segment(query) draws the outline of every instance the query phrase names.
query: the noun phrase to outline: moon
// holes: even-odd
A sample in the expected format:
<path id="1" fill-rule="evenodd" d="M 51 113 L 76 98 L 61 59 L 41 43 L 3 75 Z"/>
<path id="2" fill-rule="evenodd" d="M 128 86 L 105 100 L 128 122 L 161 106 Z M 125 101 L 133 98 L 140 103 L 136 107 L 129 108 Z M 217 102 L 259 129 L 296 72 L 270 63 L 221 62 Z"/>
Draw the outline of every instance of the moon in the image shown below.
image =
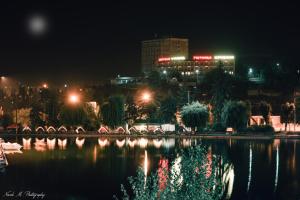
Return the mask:
<path id="1" fill-rule="evenodd" d="M 44 35 L 47 31 L 48 27 L 48 23 L 45 17 L 41 15 L 32 15 L 34 16 L 30 16 L 27 23 L 29 33 L 35 36 L 39 36 Z"/>

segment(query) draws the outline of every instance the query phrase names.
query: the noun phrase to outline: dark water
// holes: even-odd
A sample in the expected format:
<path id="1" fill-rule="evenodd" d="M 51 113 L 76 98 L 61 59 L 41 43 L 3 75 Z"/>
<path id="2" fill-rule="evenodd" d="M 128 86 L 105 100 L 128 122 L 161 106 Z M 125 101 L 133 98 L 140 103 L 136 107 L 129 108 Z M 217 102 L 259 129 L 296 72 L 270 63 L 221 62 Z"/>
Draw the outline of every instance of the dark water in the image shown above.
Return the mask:
<path id="1" fill-rule="evenodd" d="M 147 174 L 156 169 L 160 161 L 166 161 L 170 164 L 174 159 L 181 148 L 187 148 L 191 145 L 197 145 L 201 143 L 211 150 L 212 154 L 222 156 L 226 162 L 226 174 L 225 178 L 226 186 L 226 196 L 231 199 L 295 199 L 300 200 L 300 140 L 255 140 L 193 139 L 130 139 L 121 138 L 117 140 L 109 138 L 68 138 L 14 137 L 4 137 L 5 141 L 17 142 L 23 146 L 22 153 L 7 154 L 9 164 L 0 174 L 0 199 L 22 199 L 15 197 L 19 191 L 29 191 L 45 195 L 44 199 L 112 199 L 113 195 L 121 196 L 120 183 L 127 183 L 127 177 L 135 175 L 138 167 L 142 167 Z M 7 192 L 15 192 L 14 198 L 5 197 Z"/>

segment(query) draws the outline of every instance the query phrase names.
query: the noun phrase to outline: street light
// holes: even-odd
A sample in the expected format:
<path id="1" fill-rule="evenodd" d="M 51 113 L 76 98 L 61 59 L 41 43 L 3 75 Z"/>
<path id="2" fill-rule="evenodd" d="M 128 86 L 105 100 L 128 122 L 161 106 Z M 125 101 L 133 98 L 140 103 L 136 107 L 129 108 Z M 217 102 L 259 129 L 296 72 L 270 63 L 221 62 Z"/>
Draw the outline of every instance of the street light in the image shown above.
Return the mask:
<path id="1" fill-rule="evenodd" d="M 79 96 L 76 94 L 71 94 L 69 97 L 69 102 L 73 104 L 75 104 L 79 103 Z"/>
<path id="2" fill-rule="evenodd" d="M 142 95 L 142 100 L 145 102 L 149 102 L 151 100 L 151 96 L 149 92 L 144 92 Z"/>
<path id="3" fill-rule="evenodd" d="M 44 89 L 47 89 L 48 88 L 48 84 L 46 83 L 44 83 L 43 86 Z"/>

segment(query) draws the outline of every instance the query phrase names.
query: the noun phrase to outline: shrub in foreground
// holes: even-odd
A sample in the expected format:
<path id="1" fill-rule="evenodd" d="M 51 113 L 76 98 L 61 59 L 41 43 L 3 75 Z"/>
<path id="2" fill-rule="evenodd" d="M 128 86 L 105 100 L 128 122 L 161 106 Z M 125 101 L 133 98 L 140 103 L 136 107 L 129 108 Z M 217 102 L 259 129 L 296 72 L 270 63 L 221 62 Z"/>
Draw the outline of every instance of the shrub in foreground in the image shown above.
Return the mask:
<path id="1" fill-rule="evenodd" d="M 154 173 L 149 176 L 145 177 L 143 170 L 139 168 L 137 177 L 130 177 L 129 180 L 132 192 L 132 197 L 128 193 L 122 184 L 121 189 L 123 193 L 123 199 L 127 200 L 131 199 L 138 200 L 166 199 L 170 200 L 183 199 L 206 200 L 219 199 L 222 197 L 222 187 L 221 180 L 215 176 L 216 174 L 216 161 L 214 157 L 209 155 L 204 149 L 199 146 L 188 149 L 184 152 L 173 161 L 168 170 L 168 164 L 163 165 Z"/>

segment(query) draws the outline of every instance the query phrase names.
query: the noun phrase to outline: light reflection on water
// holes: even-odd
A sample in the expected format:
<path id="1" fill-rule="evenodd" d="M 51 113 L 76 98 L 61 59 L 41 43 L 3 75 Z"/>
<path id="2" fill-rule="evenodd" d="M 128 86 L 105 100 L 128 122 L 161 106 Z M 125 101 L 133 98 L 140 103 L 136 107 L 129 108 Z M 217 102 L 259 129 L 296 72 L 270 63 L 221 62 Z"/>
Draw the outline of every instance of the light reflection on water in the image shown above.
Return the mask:
<path id="1" fill-rule="evenodd" d="M 186 138 L 182 139 L 168 138 L 118 138 L 116 139 L 107 137 L 95 138 L 73 137 L 61 138 L 22 137 L 17 140 L 23 146 L 23 154 L 19 155 L 7 155 L 12 166 L 17 167 L 27 160 L 40 159 L 40 153 L 45 152 L 51 153 L 51 158 L 62 158 L 67 159 L 72 157 L 72 153 L 75 153 L 78 159 L 83 159 L 77 163 L 86 163 L 85 159 L 89 158 L 91 163 L 101 171 L 95 171 L 96 174 L 104 170 L 100 166 L 106 166 L 105 170 L 119 168 L 119 175 L 125 178 L 130 175 L 136 170 L 138 166 L 142 167 L 145 175 L 149 175 L 151 171 L 158 169 L 159 177 L 159 187 L 165 187 L 165 178 L 162 172 L 163 169 L 175 170 L 176 172 L 180 171 L 180 157 L 177 150 L 202 143 L 206 146 L 208 160 L 214 157 L 220 160 L 219 164 L 215 167 L 222 178 L 224 185 L 225 199 L 240 199 L 260 197 L 267 197 L 274 198 L 279 195 L 282 199 L 286 195 L 292 195 L 292 197 L 300 197 L 299 191 L 300 191 L 299 159 L 296 154 L 299 154 L 299 140 L 288 141 L 279 139 L 262 141 L 260 140 L 230 140 L 194 139 Z M 208 162 L 206 168 L 206 176 L 210 176 L 212 168 L 212 162 Z M 115 190 L 119 190 L 120 183 L 124 183 L 124 180 L 113 182 Z M 17 139 L 13 138 L 8 141 L 13 142 Z M 116 161 L 117 157 L 115 156 L 119 156 L 121 160 Z M 127 158 L 134 161 L 126 162 Z M 170 165 L 175 159 L 175 165 Z M 262 187 L 267 189 L 261 191 Z M 130 167 L 131 172 L 127 172 Z M 84 171 L 77 173 L 86 173 Z M 117 176 L 116 173 L 111 176 Z"/>

